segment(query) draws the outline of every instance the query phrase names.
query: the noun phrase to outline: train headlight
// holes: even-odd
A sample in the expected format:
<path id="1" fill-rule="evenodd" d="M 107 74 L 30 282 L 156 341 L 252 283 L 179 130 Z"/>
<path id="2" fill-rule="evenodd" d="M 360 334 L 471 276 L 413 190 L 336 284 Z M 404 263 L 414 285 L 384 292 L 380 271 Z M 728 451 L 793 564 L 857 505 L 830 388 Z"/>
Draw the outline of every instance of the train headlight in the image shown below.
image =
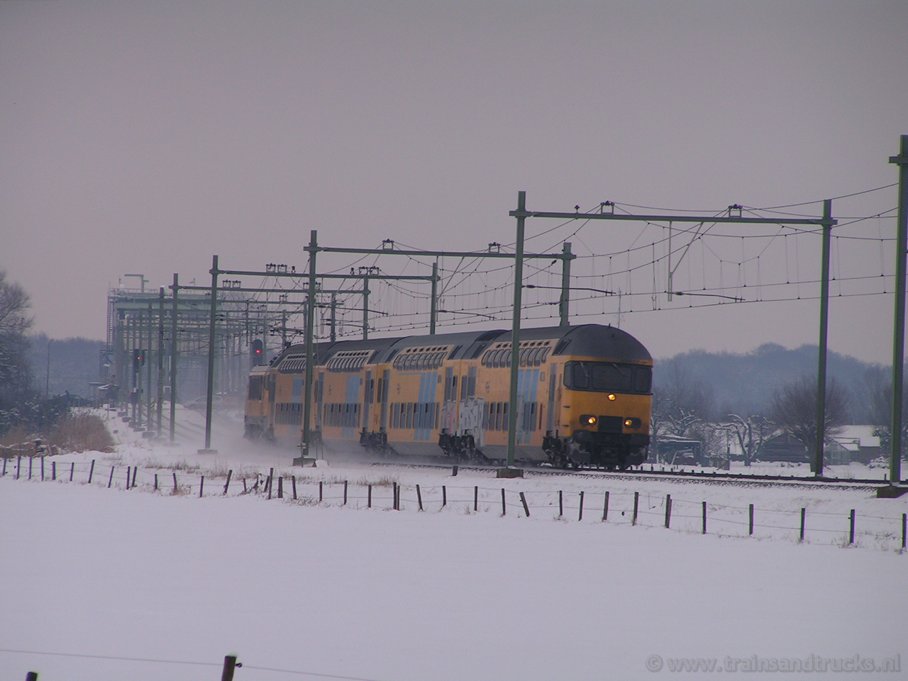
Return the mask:
<path id="1" fill-rule="evenodd" d="M 624 426 L 628 428 L 632 428 L 636 429 L 641 426 L 641 419 L 634 417 L 629 417 L 624 419 Z"/>
<path id="2" fill-rule="evenodd" d="M 615 394 L 613 393 L 609 393 L 607 397 L 609 401 L 615 401 L 617 398 Z"/>
<path id="3" fill-rule="evenodd" d="M 581 424 L 587 426 L 595 426 L 598 422 L 598 418 L 594 415 L 581 415 L 580 420 Z"/>

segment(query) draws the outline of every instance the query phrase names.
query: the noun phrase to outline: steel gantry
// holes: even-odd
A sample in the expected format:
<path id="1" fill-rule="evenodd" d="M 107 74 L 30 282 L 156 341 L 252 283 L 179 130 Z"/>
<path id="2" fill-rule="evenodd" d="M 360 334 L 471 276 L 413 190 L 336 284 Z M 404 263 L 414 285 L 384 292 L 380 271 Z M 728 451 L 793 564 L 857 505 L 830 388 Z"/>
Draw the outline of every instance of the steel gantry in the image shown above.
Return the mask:
<path id="1" fill-rule="evenodd" d="M 838 223 L 831 216 L 831 200 L 824 201 L 823 216 L 818 218 L 767 218 L 741 215 L 741 206 L 729 206 L 728 215 L 710 216 L 663 214 L 614 214 L 614 204 L 608 201 L 601 203 L 599 213 L 562 212 L 546 211 L 528 211 L 525 206 L 526 199 L 524 190 L 518 193 L 518 208 L 509 214 L 517 220 L 518 249 L 522 247 L 524 223 L 527 218 L 555 219 L 564 221 L 575 220 L 604 220 L 633 221 L 653 223 L 711 223 L 800 225 L 821 227 L 822 231 L 822 280 L 821 289 L 816 423 L 817 435 L 813 444 L 812 463 L 816 476 L 821 476 L 823 470 L 824 448 L 826 387 L 830 241 L 832 227 Z M 518 341 L 520 328 L 520 286 L 515 286 L 515 304 L 513 320 L 513 353 Z M 512 410 L 509 416 L 508 465 L 512 465 L 516 431 L 516 413 Z M 516 352 L 512 356 L 510 401 L 516 403 L 517 381 Z M 673 291 L 670 282 L 665 292 L 669 295 L 686 293 Z"/>

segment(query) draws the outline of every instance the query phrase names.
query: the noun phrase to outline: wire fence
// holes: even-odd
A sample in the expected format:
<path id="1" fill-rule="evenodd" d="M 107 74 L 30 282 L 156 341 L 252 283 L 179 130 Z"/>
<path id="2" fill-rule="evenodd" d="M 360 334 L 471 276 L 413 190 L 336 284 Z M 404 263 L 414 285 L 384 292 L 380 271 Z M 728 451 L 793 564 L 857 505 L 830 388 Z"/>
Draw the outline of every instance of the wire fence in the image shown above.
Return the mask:
<path id="1" fill-rule="evenodd" d="M 290 503 L 367 510 L 416 511 L 430 513 L 454 512 L 593 523 L 660 528 L 687 533 L 711 534 L 719 536 L 782 540 L 906 551 L 906 514 L 877 515 L 861 511 L 824 511 L 809 507 L 771 508 L 753 504 L 727 504 L 654 493 L 622 490 L 594 491 L 533 490 L 442 483 L 402 484 L 388 476 L 372 480 L 315 479 L 312 475 L 289 473 L 271 468 L 266 472 L 202 471 L 186 467 L 154 468 L 39 456 L 3 457 L 0 477 L 12 477 L 18 480 L 86 484 L 110 489 L 143 491 L 161 494 L 202 497 L 251 495 Z"/>

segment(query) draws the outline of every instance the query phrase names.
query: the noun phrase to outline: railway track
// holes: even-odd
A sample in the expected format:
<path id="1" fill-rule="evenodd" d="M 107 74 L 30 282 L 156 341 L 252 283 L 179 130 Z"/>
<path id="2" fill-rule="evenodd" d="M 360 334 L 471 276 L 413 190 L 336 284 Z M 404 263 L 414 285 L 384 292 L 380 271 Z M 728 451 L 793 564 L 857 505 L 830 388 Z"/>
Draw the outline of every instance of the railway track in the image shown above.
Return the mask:
<path id="1" fill-rule="evenodd" d="M 670 470 L 640 467 L 621 471 L 611 471 L 599 468 L 557 469 L 544 466 L 520 466 L 526 473 L 536 476 L 569 476 L 624 480 L 673 480 L 768 486 L 817 486 L 848 489 L 876 489 L 890 485 L 889 480 L 871 479 L 819 478 L 812 476 L 783 476 L 764 474 L 727 473 L 718 471 Z M 384 460 L 371 463 L 375 466 L 413 468 L 452 469 L 455 464 L 438 462 L 397 460 Z M 457 464 L 458 470 L 488 473 L 496 472 L 501 466 L 467 463 L 469 464 Z"/>

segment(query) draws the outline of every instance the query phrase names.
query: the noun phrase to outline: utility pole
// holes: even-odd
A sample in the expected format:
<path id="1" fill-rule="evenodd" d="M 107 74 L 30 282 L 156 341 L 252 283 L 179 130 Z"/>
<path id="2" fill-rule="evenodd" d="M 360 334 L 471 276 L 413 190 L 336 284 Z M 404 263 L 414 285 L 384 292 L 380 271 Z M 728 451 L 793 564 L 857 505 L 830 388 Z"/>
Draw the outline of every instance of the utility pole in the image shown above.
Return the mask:
<path id="1" fill-rule="evenodd" d="M 433 303 L 430 316 L 430 335 L 436 335 L 437 309 L 438 260 L 436 258 L 432 266 L 431 295 L 431 299 Z"/>
<path id="2" fill-rule="evenodd" d="M 175 438 L 175 415 L 177 395 L 178 340 L 178 302 L 179 280 L 178 274 L 174 272 L 172 289 L 171 345 L 170 370 L 170 400 L 169 441 L 174 444 Z"/>
<path id="3" fill-rule="evenodd" d="M 889 162 L 899 166 L 899 196 L 897 229 L 895 290 L 892 377 L 892 404 L 890 434 L 890 481 L 895 484 L 901 480 L 903 383 L 905 330 L 906 280 L 906 248 L 908 248 L 908 135 L 902 135 L 900 139 L 900 151 L 898 156 L 890 157 Z"/>
<path id="4" fill-rule="evenodd" d="M 136 430 L 142 429 L 143 408 L 142 401 L 143 392 L 142 377 L 142 363 L 136 360 L 134 368 L 136 385 L 136 399 L 134 407 L 135 425 Z M 143 313 L 139 312 L 137 320 L 138 324 L 134 326 L 134 342 L 140 357 L 144 357 L 141 346 L 143 341 L 144 321 Z"/>
<path id="5" fill-rule="evenodd" d="M 522 477 L 522 471 L 517 472 L 513 467 L 515 458 L 517 421 L 519 406 L 518 395 L 519 360 L 520 352 L 519 343 L 522 306 L 523 274 L 523 259 L 526 210 L 525 201 L 526 191 L 518 191 L 518 209 L 510 214 L 517 218 L 513 313 L 512 324 L 512 338 L 508 422 L 507 467 L 506 472 L 499 469 L 498 477 Z"/>
<path id="6" fill-rule="evenodd" d="M 814 457 L 813 461 L 814 475 L 819 478 L 823 476 L 826 426 L 826 393 L 829 283 L 831 230 L 834 223 L 831 217 L 831 200 L 825 200 L 823 206 L 821 273 L 821 295 L 817 386 L 816 437 Z"/>
<path id="7" fill-rule="evenodd" d="M 312 386 L 315 361 L 314 350 L 314 314 L 316 302 L 315 296 L 316 288 L 316 258 L 318 250 L 316 230 L 310 230 L 310 246 L 306 249 L 309 253 L 308 304 L 306 308 L 305 347 L 306 362 L 305 373 L 304 411 L 302 429 L 302 438 L 300 448 L 300 457 L 292 462 L 303 466 L 311 451 L 311 430 Z"/>
<path id="8" fill-rule="evenodd" d="M 144 355 L 146 367 L 146 379 L 147 386 L 145 402 L 146 412 L 146 432 L 148 437 L 153 433 L 152 410 L 152 364 L 151 359 L 152 355 L 153 321 L 153 306 L 150 301 L 147 306 L 147 334 L 145 339 L 147 344 Z"/>
<path id="9" fill-rule="evenodd" d="M 216 340 L 216 326 L 218 281 L 218 256 L 213 254 L 212 259 L 210 297 L 210 311 L 208 345 L 208 364 L 205 439 L 205 447 L 198 453 L 216 453 L 211 448 L 212 411 L 213 405 L 214 379 Z"/>
<path id="10" fill-rule="evenodd" d="M 567 327 L 570 325 L 569 318 L 569 298 L 571 270 L 571 260 L 573 259 L 570 242 L 564 242 L 562 254 L 562 280 L 561 284 L 562 290 L 559 302 L 559 308 L 560 326 Z"/>

